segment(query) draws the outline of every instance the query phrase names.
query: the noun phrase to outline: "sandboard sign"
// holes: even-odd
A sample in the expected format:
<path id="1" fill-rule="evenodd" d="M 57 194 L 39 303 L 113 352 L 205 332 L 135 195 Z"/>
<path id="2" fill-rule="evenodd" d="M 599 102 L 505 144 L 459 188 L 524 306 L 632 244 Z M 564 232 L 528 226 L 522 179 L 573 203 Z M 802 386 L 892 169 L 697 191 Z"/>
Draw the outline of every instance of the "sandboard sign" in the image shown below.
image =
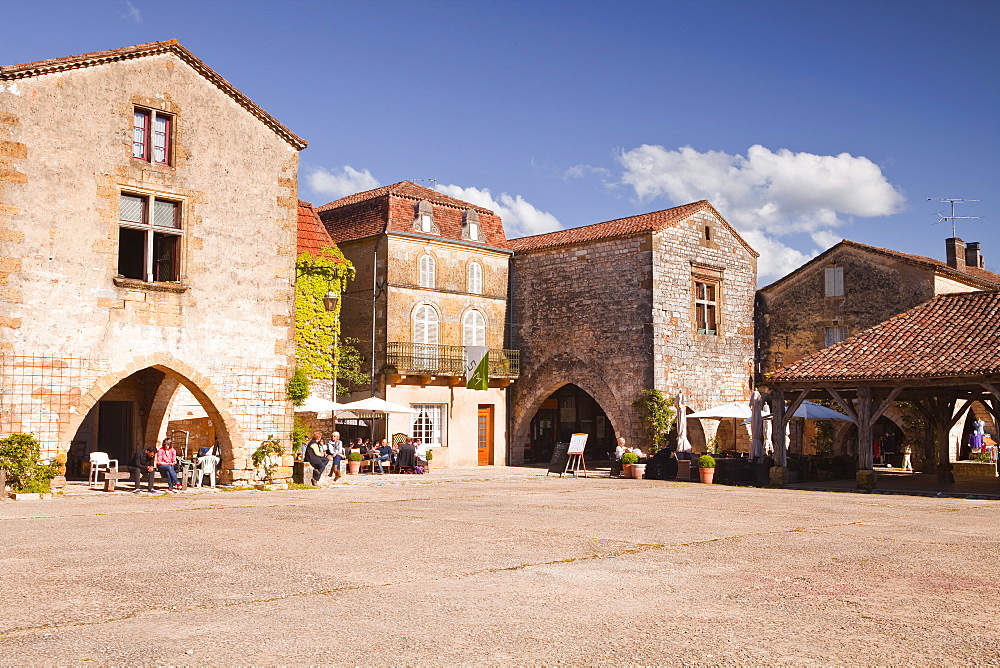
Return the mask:
<path id="1" fill-rule="evenodd" d="M 552 458 L 546 476 L 550 473 L 559 473 L 561 478 L 563 474 L 571 473 L 575 476 L 579 475 L 578 471 L 582 470 L 585 477 L 586 471 L 583 455 L 588 436 L 586 433 L 572 434 L 570 443 L 557 443 L 554 449 Z"/>

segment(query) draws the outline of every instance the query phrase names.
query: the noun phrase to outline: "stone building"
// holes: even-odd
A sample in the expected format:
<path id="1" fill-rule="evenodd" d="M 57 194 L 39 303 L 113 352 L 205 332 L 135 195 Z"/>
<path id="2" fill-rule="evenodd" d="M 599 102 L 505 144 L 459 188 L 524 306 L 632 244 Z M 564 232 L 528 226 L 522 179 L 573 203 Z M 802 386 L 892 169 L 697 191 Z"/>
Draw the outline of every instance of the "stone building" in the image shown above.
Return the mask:
<path id="1" fill-rule="evenodd" d="M 271 433 L 287 440 L 292 418 L 284 387 L 292 364 L 298 153 L 306 144 L 174 40 L 168 41 L 0 68 L 0 433 L 29 432 L 39 438 L 48 456 L 69 448 L 71 469 L 91 451 L 101 450 L 126 463 L 133 451 L 163 436 L 181 387 L 198 401 L 221 447 L 225 480 L 252 476 L 249 454 Z"/>
<path id="2" fill-rule="evenodd" d="M 466 466 L 504 464 L 507 458 L 507 388 L 518 375 L 517 351 L 503 350 L 506 324 L 509 250 L 500 218 L 491 211 L 406 181 L 339 199 L 316 209 L 331 237 L 357 272 L 355 280 L 343 295 L 341 330 L 344 336 L 356 339 L 374 378 L 370 387 L 355 388 L 353 399 L 375 396 L 412 408 L 412 415 L 390 414 L 386 433 L 419 437 L 434 448 L 434 466 Z M 466 389 L 464 345 L 489 347 L 489 389 Z"/>
<path id="3" fill-rule="evenodd" d="M 729 401 L 747 399 L 751 389 L 753 353 L 752 307 L 756 282 L 757 254 L 706 200 L 674 208 L 612 221 L 513 240 L 512 343 L 522 353 L 522 374 L 516 385 L 512 413 L 512 463 L 524 459 L 547 460 L 555 441 L 566 441 L 573 432 L 589 432 L 588 453 L 599 458 L 613 448 L 616 435 L 646 447 L 648 439 L 641 416 L 633 404 L 643 389 L 658 389 L 672 396 L 683 389 L 691 412 Z M 690 420 L 688 434 L 696 451 L 704 449 L 707 440 L 717 437 L 722 449 L 734 439 L 732 423 Z"/>
<path id="4" fill-rule="evenodd" d="M 757 372 L 760 383 L 764 376 L 888 320 L 941 294 L 1000 289 L 1000 276 L 985 269 L 979 243 L 965 244 L 960 238 L 946 239 L 946 261 L 870 246 L 852 241 L 842 241 L 781 279 L 759 290 L 756 301 Z M 918 415 L 897 405 L 889 408 L 875 429 L 874 436 L 898 443 L 905 438 L 911 441 L 922 422 Z M 833 447 L 839 453 L 853 451 L 857 430 L 850 422 L 836 424 Z M 806 446 L 807 453 L 814 436 L 811 425 L 792 421 L 792 450 Z M 977 404 L 971 413 L 990 423 L 993 419 L 985 407 Z M 958 424 L 953 439 L 953 452 L 962 434 L 964 424 Z M 918 458 L 923 449 L 914 451 Z"/>

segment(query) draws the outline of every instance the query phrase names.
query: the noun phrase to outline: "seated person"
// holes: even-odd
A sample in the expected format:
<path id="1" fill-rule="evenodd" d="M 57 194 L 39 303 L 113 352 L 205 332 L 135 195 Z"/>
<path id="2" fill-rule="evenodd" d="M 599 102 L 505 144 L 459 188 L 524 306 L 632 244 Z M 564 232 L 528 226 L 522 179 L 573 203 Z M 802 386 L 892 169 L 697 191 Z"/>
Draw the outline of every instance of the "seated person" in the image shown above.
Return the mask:
<path id="1" fill-rule="evenodd" d="M 312 474 L 311 481 L 313 486 L 318 486 L 319 481 L 323 472 L 330 461 L 331 457 L 327 455 L 326 449 L 326 445 L 323 440 L 321 432 L 316 432 L 310 441 L 305 454 L 305 460 L 309 463 L 312 468 Z M 339 466 L 336 470 L 337 476 L 339 479 Z"/>
<path id="2" fill-rule="evenodd" d="M 162 441 L 162 447 L 156 452 L 155 459 L 156 468 L 167 481 L 168 485 L 168 492 L 176 493 L 175 488 L 179 483 L 175 468 L 178 464 L 178 460 L 176 450 L 172 447 L 171 439 L 167 438 Z"/>
<path id="3" fill-rule="evenodd" d="M 148 492 L 154 492 L 154 481 L 156 469 L 156 455 L 157 451 L 155 446 L 150 445 L 143 450 L 137 452 L 132 461 L 131 470 L 132 479 L 134 483 L 134 493 L 139 493 L 141 490 L 141 478 L 144 474 L 148 480 Z"/>
<path id="4" fill-rule="evenodd" d="M 426 456 L 427 452 L 427 448 L 419 438 L 413 438 L 413 445 L 415 453 L 415 465 L 427 467 L 427 462 Z"/>
<path id="5" fill-rule="evenodd" d="M 375 460 L 379 468 L 379 472 L 385 474 L 384 466 L 386 462 L 391 466 L 393 451 L 387 439 L 382 439 L 375 453 Z"/>
<path id="6" fill-rule="evenodd" d="M 397 457 L 397 466 L 400 470 L 405 469 L 413 469 L 416 464 L 415 448 L 411 439 L 408 439 L 400 445 Z"/>

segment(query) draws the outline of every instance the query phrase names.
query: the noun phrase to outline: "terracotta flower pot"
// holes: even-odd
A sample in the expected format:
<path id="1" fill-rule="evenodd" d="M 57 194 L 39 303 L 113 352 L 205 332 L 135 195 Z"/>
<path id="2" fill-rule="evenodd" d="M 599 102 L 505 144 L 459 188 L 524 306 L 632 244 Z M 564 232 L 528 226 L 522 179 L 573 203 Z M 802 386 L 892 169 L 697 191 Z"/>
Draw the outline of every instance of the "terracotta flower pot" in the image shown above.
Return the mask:
<path id="1" fill-rule="evenodd" d="M 359 473 L 361 465 L 361 461 L 348 461 L 348 471 L 347 469 L 348 474 L 354 475 Z"/>
<path id="2" fill-rule="evenodd" d="M 622 465 L 622 474 L 624 478 L 631 478 L 632 474 L 631 470 L 632 468 L 632 464 L 624 463 Z"/>
<path id="3" fill-rule="evenodd" d="M 700 481 L 705 484 L 712 484 L 714 476 L 715 468 L 699 468 Z"/>
<path id="4" fill-rule="evenodd" d="M 639 480 L 643 479 L 646 467 L 646 464 L 632 464 L 631 467 L 631 477 L 634 479 Z"/>

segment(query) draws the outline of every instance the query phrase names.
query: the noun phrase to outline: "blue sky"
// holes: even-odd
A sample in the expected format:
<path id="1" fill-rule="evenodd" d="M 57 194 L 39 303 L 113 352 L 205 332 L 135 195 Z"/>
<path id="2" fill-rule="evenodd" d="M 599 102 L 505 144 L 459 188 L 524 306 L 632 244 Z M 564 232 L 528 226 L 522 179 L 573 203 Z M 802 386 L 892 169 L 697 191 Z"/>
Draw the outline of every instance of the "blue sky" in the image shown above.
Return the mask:
<path id="1" fill-rule="evenodd" d="M 310 2 L 98 0 L 0 0 L 0 64 L 10 64 L 175 38 L 311 144 L 301 155 L 300 197 L 321 204 L 352 192 L 409 178 L 499 211 L 511 237 L 598 222 L 707 198 L 761 253 L 761 283 L 768 283 L 842 238 L 942 259 L 950 225 L 934 224 L 945 205 L 926 201 L 926 197 L 964 197 L 983 201 L 960 206 L 957 214 L 982 218 L 958 222 L 958 237 L 982 243 L 988 269 L 1000 270 L 1000 2 L 775 2 Z"/>

